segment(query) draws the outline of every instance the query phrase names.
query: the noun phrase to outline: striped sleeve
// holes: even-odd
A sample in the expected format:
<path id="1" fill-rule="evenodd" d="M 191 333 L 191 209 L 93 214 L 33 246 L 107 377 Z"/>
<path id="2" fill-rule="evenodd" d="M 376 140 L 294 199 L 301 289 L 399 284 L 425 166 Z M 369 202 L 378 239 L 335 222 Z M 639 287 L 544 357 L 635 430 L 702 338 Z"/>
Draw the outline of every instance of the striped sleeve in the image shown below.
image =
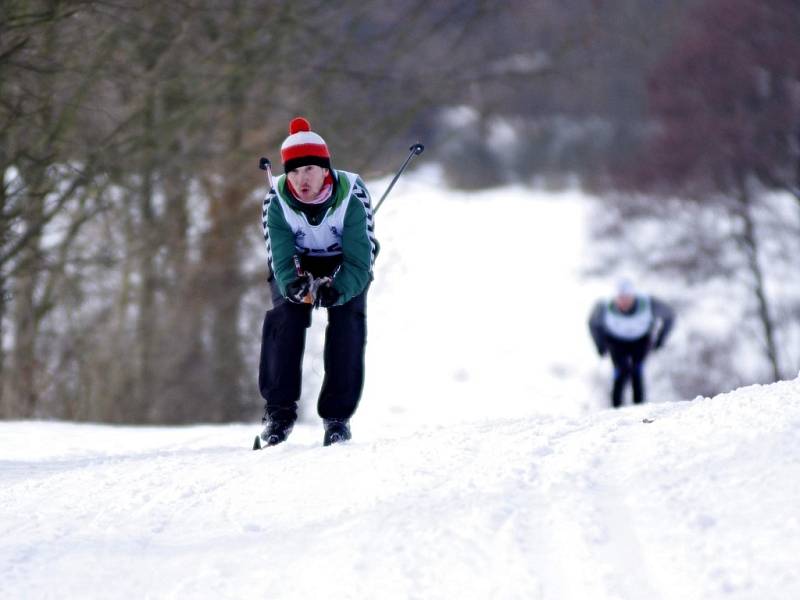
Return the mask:
<path id="1" fill-rule="evenodd" d="M 370 272 L 379 251 L 379 244 L 375 235 L 374 215 L 371 203 L 371 197 L 366 186 L 359 176 L 354 184 L 353 193 L 354 197 L 360 201 L 364 209 L 366 217 L 366 226 L 367 234 L 370 244 Z"/>
<path id="2" fill-rule="evenodd" d="M 295 248 L 294 235 L 283 214 L 276 192 L 272 191 L 264 198 L 262 210 L 262 225 L 266 246 L 269 265 L 281 293 L 285 295 L 287 285 L 296 278 L 293 259 Z"/>
<path id="3" fill-rule="evenodd" d="M 343 295 L 339 303 L 345 303 L 362 292 L 371 280 L 374 261 L 379 251 L 379 245 L 374 233 L 374 222 L 370 196 L 368 191 L 362 180 L 358 178 L 355 183 L 345 216 L 342 237 L 342 250 L 343 258 L 342 265 L 334 280 L 334 287 Z"/>
<path id="4" fill-rule="evenodd" d="M 268 212 L 272 201 L 276 199 L 276 193 L 271 189 L 265 196 L 262 205 L 262 229 L 265 242 L 269 267 L 272 269 L 272 254 L 271 247 L 268 224 Z"/>

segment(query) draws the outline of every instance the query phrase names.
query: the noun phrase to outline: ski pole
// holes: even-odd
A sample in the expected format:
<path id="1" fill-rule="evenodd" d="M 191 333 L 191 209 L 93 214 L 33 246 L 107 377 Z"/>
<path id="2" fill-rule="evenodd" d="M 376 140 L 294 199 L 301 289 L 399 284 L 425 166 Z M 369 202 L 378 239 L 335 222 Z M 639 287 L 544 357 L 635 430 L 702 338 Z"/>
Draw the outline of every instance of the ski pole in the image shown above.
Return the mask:
<path id="1" fill-rule="evenodd" d="M 424 145 L 417 143 L 410 147 L 410 153 L 409 155 L 399 170 L 378 202 L 373 212 L 374 215 L 378 210 L 398 179 L 414 156 L 421 154 L 424 150 Z"/>
<path id="2" fill-rule="evenodd" d="M 270 191 L 274 189 L 272 172 L 271 169 L 271 164 L 270 160 L 266 157 L 261 157 L 259 161 L 259 168 L 266 171 L 266 176 Z"/>

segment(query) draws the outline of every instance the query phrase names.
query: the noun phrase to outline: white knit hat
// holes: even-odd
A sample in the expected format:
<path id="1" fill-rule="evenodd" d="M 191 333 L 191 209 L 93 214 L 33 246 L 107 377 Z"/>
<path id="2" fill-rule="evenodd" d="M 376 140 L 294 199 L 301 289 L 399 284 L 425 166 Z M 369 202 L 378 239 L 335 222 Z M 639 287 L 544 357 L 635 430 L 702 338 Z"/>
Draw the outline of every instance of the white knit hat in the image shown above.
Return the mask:
<path id="1" fill-rule="evenodd" d="M 636 295 L 636 289 L 632 281 L 628 278 L 623 278 L 618 281 L 617 286 L 617 295 L 631 297 Z"/>

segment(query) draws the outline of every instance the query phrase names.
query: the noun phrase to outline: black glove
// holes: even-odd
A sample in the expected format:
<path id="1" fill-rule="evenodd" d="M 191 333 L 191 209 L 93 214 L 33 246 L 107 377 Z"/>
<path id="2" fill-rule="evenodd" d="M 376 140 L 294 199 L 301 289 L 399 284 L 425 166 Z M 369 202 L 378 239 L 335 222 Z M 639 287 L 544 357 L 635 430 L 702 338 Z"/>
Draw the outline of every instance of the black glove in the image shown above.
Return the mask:
<path id="1" fill-rule="evenodd" d="M 597 351 L 599 355 L 601 357 L 605 355 L 607 350 L 605 346 L 597 346 Z"/>
<path id="2" fill-rule="evenodd" d="M 324 308 L 328 308 L 335 305 L 341 297 L 341 293 L 333 287 L 332 283 L 329 282 L 322 285 L 317 289 L 316 296 L 316 306 Z"/>
<path id="3" fill-rule="evenodd" d="M 306 302 L 306 298 L 310 292 L 311 283 L 309 277 L 299 277 L 289 284 L 287 285 L 286 292 L 286 297 L 288 301 L 297 304 L 302 304 Z"/>

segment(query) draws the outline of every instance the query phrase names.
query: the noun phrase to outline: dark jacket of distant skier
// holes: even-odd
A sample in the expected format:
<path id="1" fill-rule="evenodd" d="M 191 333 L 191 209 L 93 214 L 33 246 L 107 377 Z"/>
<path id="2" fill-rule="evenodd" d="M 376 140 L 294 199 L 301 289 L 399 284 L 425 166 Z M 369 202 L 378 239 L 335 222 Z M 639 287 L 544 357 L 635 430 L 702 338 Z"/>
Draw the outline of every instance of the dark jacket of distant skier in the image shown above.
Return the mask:
<path id="1" fill-rule="evenodd" d="M 632 383 L 634 404 L 645 402 L 645 393 L 643 377 L 644 362 L 650 351 L 660 349 L 665 343 L 673 327 L 675 319 L 673 310 L 668 304 L 650 295 L 635 292 L 630 284 L 625 282 L 620 285 L 616 298 L 598 301 L 590 314 L 589 329 L 597 351 L 601 357 L 609 352 L 614 368 L 611 403 L 614 408 L 622 406 L 625 387 L 629 379 Z"/>
<path id="2" fill-rule="evenodd" d="M 290 125 L 290 135 L 280 147 L 285 174 L 278 177 L 263 204 L 263 228 L 271 273 L 270 280 L 273 306 L 265 316 L 258 386 L 266 403 L 264 440 L 267 446 L 284 441 L 297 417 L 297 404 L 301 394 L 302 368 L 306 332 L 314 308 L 326 308 L 328 313 L 324 352 L 324 378 L 317 405 L 328 435 L 331 426 L 341 426 L 344 439 L 349 439 L 349 421 L 359 403 L 363 386 L 366 333 L 366 298 L 379 245 L 375 237 L 370 195 L 358 174 L 332 168 L 326 142 L 313 131 L 306 119 L 296 118 Z M 299 179 L 305 171 L 314 171 L 321 177 L 309 187 Z"/>

